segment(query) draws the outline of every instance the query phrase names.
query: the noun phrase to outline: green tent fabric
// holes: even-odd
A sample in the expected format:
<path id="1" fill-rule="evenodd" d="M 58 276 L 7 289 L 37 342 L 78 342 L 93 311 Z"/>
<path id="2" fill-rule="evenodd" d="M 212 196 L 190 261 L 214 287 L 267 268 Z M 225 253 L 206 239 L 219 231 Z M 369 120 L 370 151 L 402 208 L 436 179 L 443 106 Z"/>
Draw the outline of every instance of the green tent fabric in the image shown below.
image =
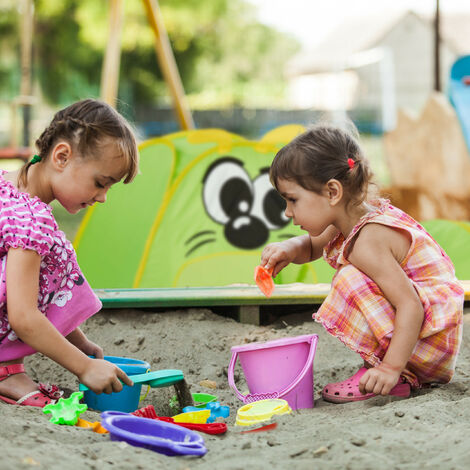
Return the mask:
<path id="1" fill-rule="evenodd" d="M 237 135 L 216 129 L 185 131 L 146 141 L 140 145 L 141 171 L 132 184 L 115 186 L 109 191 L 107 203 L 89 208 L 79 229 L 75 242 L 78 259 L 86 277 L 94 288 L 153 288 L 221 286 L 237 284 L 253 284 L 253 268 L 259 263 L 261 251 L 267 243 L 279 241 L 304 233 L 283 215 L 285 204 L 269 183 L 268 168 L 278 150 L 305 129 L 301 126 L 292 125 L 278 128 L 268 133 L 259 141 L 249 141 Z M 434 219 L 423 224 L 454 262 L 458 279 L 470 279 L 470 223 Z M 304 265 L 290 265 L 282 271 L 274 282 L 282 284 L 298 282 L 311 283 L 329 283 L 334 271 L 323 259 Z"/>
<path id="2" fill-rule="evenodd" d="M 439 244 L 452 260 L 455 267 L 457 278 L 461 280 L 470 280 L 470 223 L 463 221 L 439 220 L 432 220 L 421 223 L 424 227 Z"/>
<path id="3" fill-rule="evenodd" d="M 305 129 L 301 125 L 282 126 L 268 133 L 259 141 L 250 141 L 237 135 L 216 129 L 184 131 L 147 141 L 140 145 L 141 171 L 131 185 L 117 185 L 110 190 L 106 204 L 88 209 L 74 243 L 80 265 L 93 288 L 144 288 L 222 286 L 233 284 L 253 284 L 253 268 L 259 263 L 261 251 L 267 243 L 282 240 L 302 233 L 284 214 L 285 203 L 270 185 L 268 170 L 277 150 Z M 330 282 L 333 271 L 322 259 L 310 264 L 289 266 L 276 279 L 277 283 L 305 282 L 309 283 Z"/>

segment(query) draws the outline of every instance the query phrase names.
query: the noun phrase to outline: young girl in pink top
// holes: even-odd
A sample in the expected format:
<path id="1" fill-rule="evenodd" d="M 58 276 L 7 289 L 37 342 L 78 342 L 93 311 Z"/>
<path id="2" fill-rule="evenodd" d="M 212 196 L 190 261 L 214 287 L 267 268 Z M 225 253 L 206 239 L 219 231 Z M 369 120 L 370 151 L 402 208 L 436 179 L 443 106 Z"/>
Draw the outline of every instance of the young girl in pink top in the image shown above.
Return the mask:
<path id="1" fill-rule="evenodd" d="M 357 373 L 345 381 L 326 385 L 321 393 L 325 400 L 338 403 L 367 399 L 377 394 L 409 397 L 410 388 L 433 382 L 448 383 L 453 374 L 462 334 L 463 289 L 457 281 L 451 260 L 419 223 L 384 199 L 367 200 L 371 174 L 366 160 L 355 138 L 343 130 L 320 125 L 299 136 L 277 153 L 270 170 L 271 181 L 287 203 L 285 214 L 308 233 L 285 241 L 267 245 L 262 253 L 261 264 L 272 269 L 274 276 L 289 263 L 307 263 L 322 256 L 336 271 L 329 294 L 314 317 L 330 333 L 360 355 L 364 363 Z"/>
<path id="2" fill-rule="evenodd" d="M 55 199 L 71 214 L 98 202 L 105 203 L 107 192 L 112 185 L 124 178 L 124 184 L 132 181 L 138 169 L 138 152 L 135 139 L 129 125 L 114 109 L 104 103 L 93 100 L 84 100 L 71 105 L 57 113 L 37 141 L 38 155 L 18 171 L 9 173 L 0 171 L 0 400 L 7 403 L 42 407 L 62 395 L 57 387 L 34 383 L 24 372 L 23 358 L 39 351 L 75 374 L 81 382 L 97 393 L 118 391 L 122 389 L 121 381 L 132 386 L 130 379 L 119 368 L 103 359 L 103 350 L 87 338 L 78 326 L 101 308 L 101 304 L 81 273 L 73 248 L 55 222 L 49 203 Z"/>

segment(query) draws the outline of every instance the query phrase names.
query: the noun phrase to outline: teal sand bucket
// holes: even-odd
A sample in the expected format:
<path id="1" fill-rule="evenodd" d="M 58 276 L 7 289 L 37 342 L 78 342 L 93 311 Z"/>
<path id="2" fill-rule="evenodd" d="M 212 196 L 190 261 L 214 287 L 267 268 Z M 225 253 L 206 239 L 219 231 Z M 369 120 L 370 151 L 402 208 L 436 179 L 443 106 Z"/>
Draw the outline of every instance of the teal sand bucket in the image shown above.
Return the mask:
<path id="1" fill-rule="evenodd" d="M 101 411 L 119 411 L 129 413 L 135 411 L 138 407 L 141 394 L 142 384 L 136 384 L 131 387 L 123 384 L 123 389 L 119 392 L 114 392 L 110 394 L 101 393 L 97 394 L 90 390 L 84 390 L 84 400 L 90 409 Z M 104 359 L 114 364 L 122 370 L 128 375 L 142 374 L 146 372 L 151 368 L 148 362 L 136 359 L 116 356 L 105 356 Z"/>

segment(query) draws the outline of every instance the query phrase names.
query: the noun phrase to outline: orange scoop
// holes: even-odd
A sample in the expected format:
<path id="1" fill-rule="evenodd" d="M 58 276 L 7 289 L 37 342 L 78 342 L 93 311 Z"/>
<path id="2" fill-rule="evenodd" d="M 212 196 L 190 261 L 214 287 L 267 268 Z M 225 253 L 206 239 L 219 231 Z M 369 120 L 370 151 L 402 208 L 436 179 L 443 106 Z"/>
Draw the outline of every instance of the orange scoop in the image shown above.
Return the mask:
<path id="1" fill-rule="evenodd" d="M 102 427 L 100 422 L 93 422 L 93 423 L 83 419 L 79 418 L 75 426 L 83 428 L 92 428 L 93 432 L 103 434 L 108 433 L 108 431 L 103 427 Z"/>
<path id="2" fill-rule="evenodd" d="M 272 295 L 274 288 L 274 283 L 272 277 L 273 268 L 267 269 L 262 266 L 256 266 L 255 268 L 254 275 L 255 281 L 257 285 L 262 292 L 266 297 L 270 297 Z"/>

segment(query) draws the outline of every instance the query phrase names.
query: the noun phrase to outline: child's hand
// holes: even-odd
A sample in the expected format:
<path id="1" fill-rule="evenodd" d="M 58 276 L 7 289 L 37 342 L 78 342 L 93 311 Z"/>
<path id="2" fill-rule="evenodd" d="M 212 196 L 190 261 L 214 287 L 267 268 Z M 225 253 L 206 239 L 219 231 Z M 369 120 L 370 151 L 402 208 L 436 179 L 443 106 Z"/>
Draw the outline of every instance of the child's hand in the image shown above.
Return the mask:
<path id="1" fill-rule="evenodd" d="M 289 244 L 285 242 L 275 242 L 267 245 L 264 249 L 261 256 L 261 265 L 267 269 L 273 269 L 272 276 L 273 278 L 285 267 L 290 263 L 291 263 L 295 256 L 289 248 Z"/>
<path id="2" fill-rule="evenodd" d="M 84 373 L 78 376 L 80 382 L 87 386 L 89 389 L 98 394 L 103 392 L 108 394 L 121 391 L 123 387 L 121 380 L 127 385 L 132 386 L 133 383 L 129 377 L 120 369 L 115 365 L 105 360 L 99 359 L 90 359 Z"/>
<path id="3" fill-rule="evenodd" d="M 400 377 L 401 369 L 392 366 L 382 362 L 380 365 L 369 369 L 361 378 L 359 382 L 359 391 L 364 394 L 367 393 L 373 393 L 377 395 L 388 395 L 393 387 L 397 384 Z"/>

